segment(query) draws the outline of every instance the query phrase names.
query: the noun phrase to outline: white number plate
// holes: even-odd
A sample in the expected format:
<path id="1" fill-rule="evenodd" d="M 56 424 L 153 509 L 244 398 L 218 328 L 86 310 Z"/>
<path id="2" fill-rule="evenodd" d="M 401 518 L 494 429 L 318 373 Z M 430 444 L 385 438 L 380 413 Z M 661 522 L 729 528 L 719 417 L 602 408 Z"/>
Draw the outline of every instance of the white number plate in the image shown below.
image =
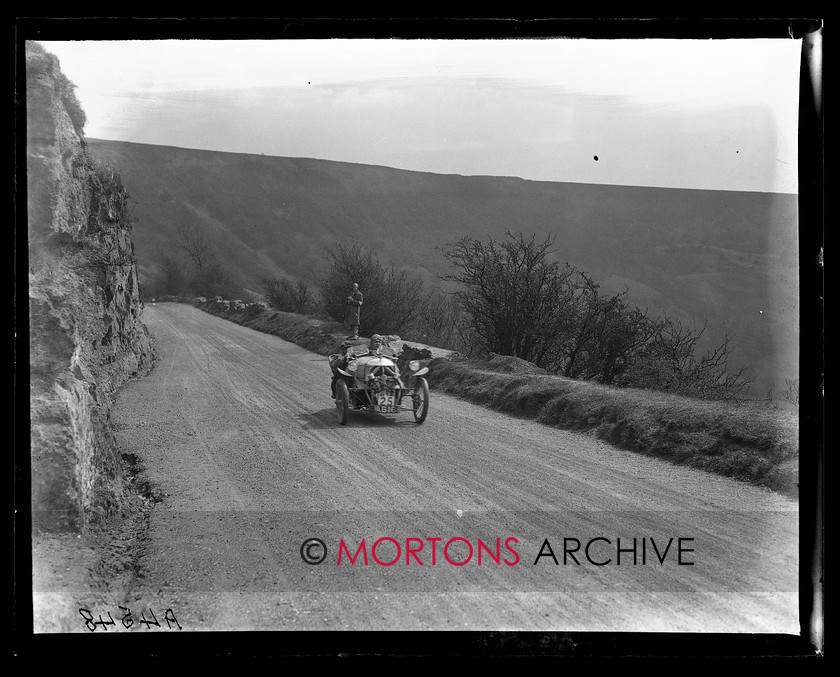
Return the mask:
<path id="1" fill-rule="evenodd" d="M 375 410 L 381 413 L 397 413 L 400 411 L 396 405 L 395 396 L 392 394 L 381 393 L 377 395 Z"/>

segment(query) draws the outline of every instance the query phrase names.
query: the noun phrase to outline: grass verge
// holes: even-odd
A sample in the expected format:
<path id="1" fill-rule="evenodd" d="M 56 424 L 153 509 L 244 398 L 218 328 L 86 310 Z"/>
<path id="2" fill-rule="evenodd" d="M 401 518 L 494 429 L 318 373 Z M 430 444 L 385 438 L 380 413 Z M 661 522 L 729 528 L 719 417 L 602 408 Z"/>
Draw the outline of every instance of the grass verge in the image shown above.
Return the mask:
<path id="1" fill-rule="evenodd" d="M 617 447 L 724 475 L 778 491 L 792 497 L 798 496 L 798 417 L 794 413 L 760 403 L 708 401 L 637 389 L 612 388 L 589 382 L 577 381 L 554 375 L 499 373 L 467 361 L 436 359 L 430 363 L 429 381 L 434 388 L 508 414 L 525 417 L 554 427 L 592 434 Z"/>

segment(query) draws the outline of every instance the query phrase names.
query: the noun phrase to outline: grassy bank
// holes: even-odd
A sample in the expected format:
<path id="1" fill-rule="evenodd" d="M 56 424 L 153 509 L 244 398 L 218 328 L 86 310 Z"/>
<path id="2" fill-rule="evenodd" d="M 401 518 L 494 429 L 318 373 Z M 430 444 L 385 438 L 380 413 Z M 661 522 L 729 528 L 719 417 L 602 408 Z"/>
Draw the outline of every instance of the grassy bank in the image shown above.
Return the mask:
<path id="1" fill-rule="evenodd" d="M 702 469 L 770 488 L 791 496 L 798 496 L 798 417 L 793 413 L 763 404 L 748 402 L 735 403 L 700 400 L 643 390 L 611 388 L 592 383 L 543 374 L 499 373 L 480 363 L 436 359 L 431 362 L 429 381 L 434 388 L 508 414 L 525 417 L 554 427 L 592 434 L 614 446 Z"/>
<path id="2" fill-rule="evenodd" d="M 514 358 L 499 358 L 484 363 L 450 358 L 446 351 L 431 350 L 411 357 L 430 359 L 429 383 L 433 388 L 507 414 L 523 417 L 554 427 L 590 434 L 614 446 L 731 477 L 796 497 L 798 493 L 798 417 L 794 413 L 760 403 L 707 401 L 642 390 L 617 388 L 545 374 Z M 211 313 L 265 333 L 269 333 L 325 356 L 332 352 L 346 337 L 345 327 L 339 323 L 252 306 L 237 309 L 230 303 L 210 301 L 192 304 Z"/>

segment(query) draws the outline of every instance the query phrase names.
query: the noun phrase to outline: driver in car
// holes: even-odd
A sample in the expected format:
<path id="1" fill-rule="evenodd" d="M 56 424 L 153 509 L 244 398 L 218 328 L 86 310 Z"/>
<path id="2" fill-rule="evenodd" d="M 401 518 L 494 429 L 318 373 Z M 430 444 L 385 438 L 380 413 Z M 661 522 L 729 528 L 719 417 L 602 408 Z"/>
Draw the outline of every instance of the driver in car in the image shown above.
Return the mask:
<path id="1" fill-rule="evenodd" d="M 378 334 L 374 334 L 370 339 L 368 347 L 368 354 L 375 354 L 383 345 L 383 341 L 382 336 Z"/>
<path id="2" fill-rule="evenodd" d="M 389 353 L 391 352 L 385 344 L 383 337 L 377 333 L 371 336 L 368 345 L 368 349 L 366 353 L 357 353 L 353 351 L 353 344 L 346 342 L 340 347 L 343 353 L 342 357 L 330 364 L 333 374 L 331 385 L 331 392 L 335 397 L 335 384 L 340 376 L 337 370 L 339 368 L 346 369 L 348 363 L 350 359 L 372 355 L 376 355 L 383 346 Z"/>

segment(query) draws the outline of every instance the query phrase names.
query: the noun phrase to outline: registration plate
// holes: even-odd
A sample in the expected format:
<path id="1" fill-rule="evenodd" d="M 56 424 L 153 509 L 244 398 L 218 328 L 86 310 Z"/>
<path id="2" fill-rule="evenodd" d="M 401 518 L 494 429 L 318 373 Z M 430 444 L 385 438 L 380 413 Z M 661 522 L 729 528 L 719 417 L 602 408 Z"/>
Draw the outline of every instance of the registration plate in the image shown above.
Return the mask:
<path id="1" fill-rule="evenodd" d="M 398 413 L 398 407 L 396 406 L 395 397 L 393 394 L 386 394 L 382 393 L 377 395 L 377 403 L 374 409 L 381 413 Z"/>

